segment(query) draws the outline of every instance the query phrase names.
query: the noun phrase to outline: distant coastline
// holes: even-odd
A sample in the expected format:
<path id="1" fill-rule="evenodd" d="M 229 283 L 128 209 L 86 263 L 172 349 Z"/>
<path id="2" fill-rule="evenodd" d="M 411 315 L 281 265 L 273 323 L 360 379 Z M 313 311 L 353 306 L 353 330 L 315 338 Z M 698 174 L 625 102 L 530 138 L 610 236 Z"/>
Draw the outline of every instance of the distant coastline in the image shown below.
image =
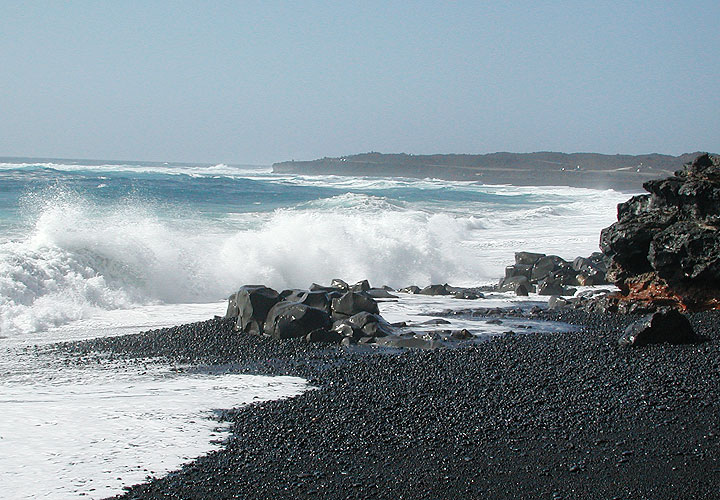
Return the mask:
<path id="1" fill-rule="evenodd" d="M 559 153 L 555 152 L 511 153 L 503 152 L 477 155 L 465 154 L 414 155 L 404 154 L 388 154 L 372 152 L 333 158 L 325 158 L 308 161 L 286 161 L 273 164 L 273 173 L 290 173 L 310 175 L 371 176 L 392 176 L 422 178 L 437 178 L 449 180 L 476 181 L 486 184 L 500 184 L 546 186 L 552 185 L 616 190 L 631 192 L 641 191 L 643 182 L 655 178 L 667 177 L 700 154 L 696 152 L 676 156 L 657 154 L 635 155 L 609 155 L 593 153 Z"/>

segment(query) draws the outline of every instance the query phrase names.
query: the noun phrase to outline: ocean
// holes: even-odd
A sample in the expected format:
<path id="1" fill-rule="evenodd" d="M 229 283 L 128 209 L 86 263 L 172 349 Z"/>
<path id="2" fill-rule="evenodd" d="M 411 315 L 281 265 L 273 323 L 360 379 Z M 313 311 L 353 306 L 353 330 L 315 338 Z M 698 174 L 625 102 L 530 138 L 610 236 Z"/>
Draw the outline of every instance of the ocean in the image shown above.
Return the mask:
<path id="1" fill-rule="evenodd" d="M 0 415 L 0 481 L 15 497 L 97 498 L 121 492 L 123 487 L 175 469 L 188 460 L 212 449 L 227 431 L 211 418 L 213 409 L 228 408 L 258 400 L 288 397 L 310 389 L 302 378 L 184 373 L 160 364 L 149 367 L 108 364 L 91 369 L 61 364 L 56 356 L 30 347 L 61 341 L 130 333 L 202 320 L 224 314 L 227 296 L 243 284 L 264 284 L 277 289 L 302 288 L 340 278 L 351 283 L 367 278 L 373 286 L 401 287 L 445 282 L 458 287 L 496 283 L 518 250 L 553 253 L 569 259 L 597 251 L 599 231 L 615 221 L 616 205 L 629 197 L 628 193 L 564 187 L 520 187 L 427 179 L 278 175 L 265 166 L 59 160 L 1 159 L 0 170 Z M 394 321 L 466 302 L 451 299 L 402 296 L 398 302 L 382 304 L 381 313 Z M 479 334 L 494 332 L 489 325 L 459 324 Z M 518 299 L 497 294 L 486 303 L 509 304 Z"/>

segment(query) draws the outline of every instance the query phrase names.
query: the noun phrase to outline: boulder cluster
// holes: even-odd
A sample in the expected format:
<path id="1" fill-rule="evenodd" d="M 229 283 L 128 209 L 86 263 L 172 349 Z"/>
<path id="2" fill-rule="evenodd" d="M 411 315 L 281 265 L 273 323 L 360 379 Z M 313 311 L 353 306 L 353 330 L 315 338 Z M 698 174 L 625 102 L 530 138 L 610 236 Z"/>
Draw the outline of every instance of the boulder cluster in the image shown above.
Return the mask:
<path id="1" fill-rule="evenodd" d="M 452 296 L 455 298 L 470 300 L 485 298 L 480 287 L 470 288 L 455 287 L 447 284 L 434 284 L 421 288 L 415 285 L 408 286 L 400 289 L 398 291 L 403 293 L 424 295 L 433 296 Z"/>
<path id="2" fill-rule="evenodd" d="M 366 280 L 351 286 L 341 280 L 334 280 L 329 287 L 313 284 L 309 290 L 291 289 L 280 292 L 262 285 L 245 285 L 229 297 L 226 317 L 236 318 L 235 329 L 244 333 L 262 334 L 278 339 L 304 337 L 308 342 L 321 341 L 338 343 L 348 338 L 347 343 L 368 342 L 391 333 L 392 328 L 379 314 L 378 304 L 373 296 L 392 297 L 386 289 L 372 289 Z"/>
<path id="3" fill-rule="evenodd" d="M 649 194 L 636 196 L 618 206 L 617 222 L 601 232 L 600 247 L 609 260 L 607 278 L 620 288 L 620 293 L 611 299 L 608 309 L 625 310 L 635 309 L 650 310 L 668 306 L 684 310 L 720 309 L 720 157 L 703 154 L 669 178 L 645 182 L 643 186 Z"/>
<path id="4" fill-rule="evenodd" d="M 371 288 L 367 279 L 350 286 L 344 280 L 334 279 L 330 286 L 314 284 L 308 290 L 292 289 L 280 292 L 262 285 L 245 285 L 229 297 L 226 318 L 235 319 L 235 330 L 244 333 L 269 336 L 278 339 L 303 338 L 308 342 L 331 342 L 345 345 L 358 344 L 375 344 L 394 347 L 412 347 L 429 348 L 434 347 L 436 342 L 432 339 L 418 338 L 411 332 L 400 333 L 397 329 L 405 324 L 391 325 L 380 315 L 377 299 L 396 299 L 389 287 Z"/>
<path id="5" fill-rule="evenodd" d="M 606 263 L 605 256 L 598 252 L 594 253 L 589 257 L 578 257 L 571 262 L 565 260 L 558 256 L 527 252 L 515 252 L 515 264 L 505 268 L 505 277 L 500 280 L 497 289 L 502 292 L 512 291 L 519 296 L 526 296 L 531 292 L 535 292 L 541 295 L 572 296 L 576 291 L 575 286 L 589 286 L 606 284 Z"/>

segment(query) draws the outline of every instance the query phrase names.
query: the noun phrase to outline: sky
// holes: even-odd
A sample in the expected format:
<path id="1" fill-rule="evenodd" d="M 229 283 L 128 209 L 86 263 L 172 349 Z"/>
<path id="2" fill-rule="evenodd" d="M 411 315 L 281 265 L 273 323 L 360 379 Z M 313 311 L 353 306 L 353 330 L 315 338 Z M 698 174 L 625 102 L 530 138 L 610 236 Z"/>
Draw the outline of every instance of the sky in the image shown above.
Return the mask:
<path id="1" fill-rule="evenodd" d="M 647 2 L 427 1 L 236 1 L 0 1 L 0 156 L 18 156 L 264 164 L 293 159 L 310 159 L 372 151 L 420 154 L 554 151 L 638 154 L 655 152 L 671 154 L 699 151 L 720 152 L 720 1 Z"/>

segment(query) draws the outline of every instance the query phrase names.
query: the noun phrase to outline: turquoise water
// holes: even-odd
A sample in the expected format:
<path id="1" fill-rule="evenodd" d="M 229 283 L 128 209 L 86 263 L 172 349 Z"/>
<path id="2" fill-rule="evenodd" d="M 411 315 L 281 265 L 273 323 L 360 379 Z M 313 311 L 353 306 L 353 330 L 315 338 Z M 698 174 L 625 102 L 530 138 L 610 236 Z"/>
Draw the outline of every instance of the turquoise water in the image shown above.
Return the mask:
<path id="1" fill-rule="evenodd" d="M 516 250 L 539 250 L 571 258 L 597 250 L 598 231 L 614 221 L 616 204 L 628 196 L 616 192 L 569 188 L 486 186 L 477 183 L 421 179 L 272 175 L 270 167 L 63 160 L 5 160 L 0 163 L 0 336 L 44 330 L 117 309 L 130 310 L 153 304 L 184 304 L 220 301 L 243 283 L 263 283 L 277 288 L 309 286 L 313 282 L 326 283 L 337 276 L 351 282 L 366 278 L 376 285 L 400 286 L 446 282 L 457 285 L 477 285 L 497 281 Z"/>

